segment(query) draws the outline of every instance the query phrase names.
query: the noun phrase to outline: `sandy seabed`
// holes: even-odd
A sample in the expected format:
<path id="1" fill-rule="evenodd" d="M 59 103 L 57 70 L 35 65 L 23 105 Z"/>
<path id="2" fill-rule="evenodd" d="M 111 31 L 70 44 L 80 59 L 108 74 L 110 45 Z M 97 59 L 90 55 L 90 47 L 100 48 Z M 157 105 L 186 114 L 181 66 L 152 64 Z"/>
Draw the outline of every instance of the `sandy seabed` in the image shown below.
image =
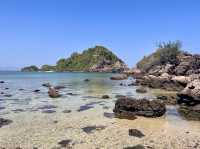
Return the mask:
<path id="1" fill-rule="evenodd" d="M 189 149 L 200 148 L 199 141 L 200 143 L 200 126 L 199 122 L 188 121 L 173 119 L 169 119 L 165 116 L 160 118 L 147 118 L 139 117 L 135 120 L 124 120 L 113 118 L 108 118 L 103 115 L 104 112 L 112 112 L 112 109 L 104 110 L 100 107 L 96 107 L 82 112 L 75 111 L 70 113 L 64 113 L 58 112 L 50 114 L 42 114 L 39 112 L 24 112 L 10 115 L 4 118 L 12 119 L 14 121 L 9 125 L 5 126 L 0 129 L 0 148 L 13 149 L 20 147 L 24 149 L 31 149 L 35 148 L 44 149 L 58 149 L 62 147 L 57 143 L 63 140 L 72 140 L 65 148 L 84 149 L 122 149 L 127 147 L 131 147 L 141 144 L 144 148 L 151 149 Z M 130 129 L 139 129 L 146 137 L 140 138 L 129 136 L 128 131 Z M 90 133 L 85 132 L 81 129 L 88 126 L 104 126 L 104 129 L 93 131 Z"/>

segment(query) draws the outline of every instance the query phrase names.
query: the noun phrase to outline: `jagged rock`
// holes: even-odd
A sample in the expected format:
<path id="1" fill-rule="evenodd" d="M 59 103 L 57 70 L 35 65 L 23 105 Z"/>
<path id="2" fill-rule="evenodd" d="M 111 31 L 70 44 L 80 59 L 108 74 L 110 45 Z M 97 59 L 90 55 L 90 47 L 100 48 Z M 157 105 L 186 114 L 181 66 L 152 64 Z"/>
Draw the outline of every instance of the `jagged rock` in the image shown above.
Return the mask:
<path id="1" fill-rule="evenodd" d="M 48 93 L 51 98 L 57 98 L 61 96 L 57 90 L 55 88 L 51 87 L 50 86 Z"/>
<path id="2" fill-rule="evenodd" d="M 177 101 L 175 97 L 174 96 L 170 96 L 161 95 L 157 96 L 157 99 L 162 101 L 164 104 L 169 105 L 176 105 L 177 103 Z"/>
<path id="3" fill-rule="evenodd" d="M 124 80 L 128 79 L 128 76 L 124 74 L 120 74 L 122 75 L 116 75 L 111 77 L 110 79 L 113 80 Z"/>
<path id="4" fill-rule="evenodd" d="M 116 117 L 121 118 L 126 118 L 128 119 L 133 118 L 134 120 L 135 116 L 153 117 L 159 117 L 165 114 L 166 111 L 165 104 L 158 100 L 154 100 L 150 101 L 145 99 L 137 99 L 125 97 L 124 98 L 120 98 L 116 101 L 114 110 L 113 110 L 116 116 Z"/>
<path id="5" fill-rule="evenodd" d="M 179 104 L 181 103 L 185 103 L 189 105 L 194 105 L 200 103 L 200 80 L 198 79 L 196 80 L 195 80 L 188 84 L 184 89 L 185 90 L 183 90 L 176 95 L 180 98 L 178 98 L 178 102 Z"/>

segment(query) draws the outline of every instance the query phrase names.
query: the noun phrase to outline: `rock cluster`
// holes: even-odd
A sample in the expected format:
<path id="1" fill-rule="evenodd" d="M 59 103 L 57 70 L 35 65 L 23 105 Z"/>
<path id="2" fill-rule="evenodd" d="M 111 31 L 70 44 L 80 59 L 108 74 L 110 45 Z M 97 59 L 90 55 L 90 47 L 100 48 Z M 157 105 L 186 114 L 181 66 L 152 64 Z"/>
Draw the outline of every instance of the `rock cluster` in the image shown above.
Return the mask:
<path id="1" fill-rule="evenodd" d="M 186 115 L 192 115 L 188 112 L 192 112 L 196 114 L 197 112 L 200 116 L 200 111 L 198 107 L 199 107 L 200 101 L 200 55 L 194 55 L 183 52 L 181 52 L 181 53 L 177 55 L 176 62 L 176 63 L 165 64 L 159 65 L 154 66 L 146 72 L 141 73 L 138 78 L 138 73 L 135 77 L 137 85 L 147 86 L 153 88 L 165 89 L 168 90 L 173 91 L 177 91 L 177 98 L 178 96 L 177 103 L 181 105 L 180 111 L 181 111 L 188 114 Z M 187 112 L 185 111 L 188 110 Z"/>

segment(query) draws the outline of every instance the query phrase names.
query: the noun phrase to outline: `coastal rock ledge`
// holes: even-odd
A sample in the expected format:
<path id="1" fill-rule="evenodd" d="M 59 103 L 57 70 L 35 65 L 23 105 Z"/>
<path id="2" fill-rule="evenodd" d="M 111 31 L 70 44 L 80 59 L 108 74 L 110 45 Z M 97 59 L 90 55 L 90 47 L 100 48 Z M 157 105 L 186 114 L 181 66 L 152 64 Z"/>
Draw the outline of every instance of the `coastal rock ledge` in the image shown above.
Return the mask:
<path id="1" fill-rule="evenodd" d="M 120 98 L 116 101 L 114 110 L 112 111 L 114 112 L 116 117 L 118 118 L 127 119 L 134 119 L 137 117 L 135 116 L 153 117 L 159 117 L 165 114 L 166 110 L 165 104 L 163 103 L 159 100 L 152 100 L 152 101 L 145 99 L 136 99 L 127 97 L 124 97 Z"/>

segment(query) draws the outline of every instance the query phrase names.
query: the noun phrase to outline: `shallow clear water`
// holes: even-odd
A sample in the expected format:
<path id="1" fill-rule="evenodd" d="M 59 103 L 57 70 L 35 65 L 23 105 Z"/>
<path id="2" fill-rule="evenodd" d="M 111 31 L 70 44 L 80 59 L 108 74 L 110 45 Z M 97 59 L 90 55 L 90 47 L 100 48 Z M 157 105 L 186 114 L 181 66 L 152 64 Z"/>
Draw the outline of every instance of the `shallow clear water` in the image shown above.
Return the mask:
<path id="1" fill-rule="evenodd" d="M 5 107 L 0 110 L 0 117 L 7 118 L 13 120 L 13 123 L 7 126 L 0 128 L 0 148 L 2 147 L 11 148 L 20 146 L 24 148 L 32 148 L 35 146 L 41 148 L 50 148 L 56 146 L 57 142 L 63 138 L 74 139 L 75 148 L 82 148 L 85 144 L 84 148 L 103 147 L 113 148 L 118 147 L 120 148 L 131 143 L 131 139 L 129 140 L 124 131 L 128 127 L 126 121 L 105 117 L 105 112 L 112 115 L 112 111 L 116 99 L 115 95 L 124 95 L 132 97 L 141 98 L 145 97 L 154 98 L 150 93 L 144 94 L 135 93 L 136 87 L 130 86 L 119 86 L 122 82 L 126 84 L 130 83 L 133 81 L 130 77 L 127 81 L 113 81 L 109 78 L 114 74 L 104 73 L 49 73 L 39 72 L 35 73 L 19 72 L 0 72 L 0 80 L 5 81 L 5 83 L 0 85 L 0 92 L 4 92 L 4 94 L 0 94 L 0 107 Z M 145 120 L 141 119 L 134 121 L 130 121 L 127 123 L 131 126 L 139 127 L 143 128 L 143 124 L 146 120 L 149 124 L 149 130 L 147 133 L 157 128 L 153 128 L 159 124 L 159 127 L 169 125 L 176 128 L 177 127 L 187 129 L 192 127 L 199 128 L 199 124 L 196 122 L 191 123 L 183 119 L 179 114 L 174 106 L 168 106 L 166 116 L 157 119 L 156 125 L 149 119 Z M 105 125 L 106 129 L 110 129 L 114 133 L 109 133 L 109 130 L 102 134 L 98 132 L 93 136 L 84 134 L 81 130 L 82 127 L 90 126 L 91 125 Z M 59 90 L 62 96 L 59 98 L 53 99 L 48 96 L 48 89 L 42 86 L 43 83 L 49 83 L 55 86 L 62 85 L 66 87 L 66 88 Z M 101 95 L 109 95 L 111 99 L 101 99 Z M 98 143 L 91 139 L 98 138 L 100 142 Z M 41 90 L 38 93 L 32 92 L 37 89 Z M 109 143 L 107 137 L 113 137 Z M 85 82 L 84 79 L 90 79 L 90 82 Z M 11 95 L 11 97 L 6 97 L 3 95 Z M 120 138 L 117 133 L 122 133 Z M 119 130 L 118 125 L 122 125 Z M 113 144 L 116 140 L 118 143 Z M 72 95 L 68 95 L 68 93 L 72 93 Z M 144 126 L 144 130 L 148 127 Z M 113 135 L 117 135 L 114 138 Z"/>

